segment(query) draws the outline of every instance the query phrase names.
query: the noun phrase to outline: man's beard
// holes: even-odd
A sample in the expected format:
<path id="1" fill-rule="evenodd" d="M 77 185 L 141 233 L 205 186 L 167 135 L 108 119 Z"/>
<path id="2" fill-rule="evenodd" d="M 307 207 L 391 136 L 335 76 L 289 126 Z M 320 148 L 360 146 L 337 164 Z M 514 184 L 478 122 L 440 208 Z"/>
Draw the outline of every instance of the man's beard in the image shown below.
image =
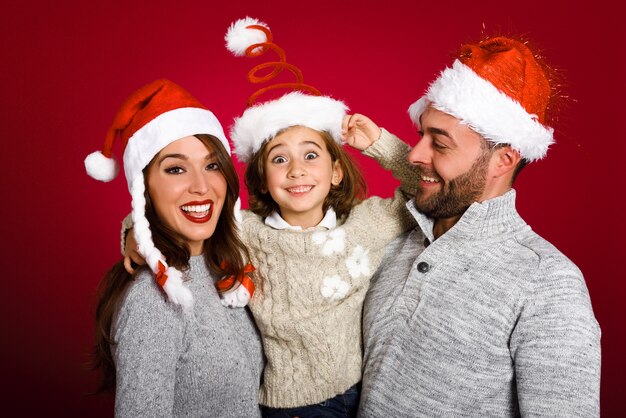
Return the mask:
<path id="1" fill-rule="evenodd" d="M 472 203 L 476 202 L 484 190 L 486 182 L 486 173 L 492 152 L 484 151 L 474 163 L 467 172 L 450 181 L 446 184 L 433 172 L 427 172 L 421 167 L 419 171 L 420 175 L 424 174 L 430 177 L 435 177 L 440 179 L 443 188 L 435 194 L 423 202 L 419 200 L 423 192 L 421 186 L 417 191 L 415 198 L 415 205 L 420 212 L 431 218 L 437 219 L 455 217 L 463 214 Z"/>

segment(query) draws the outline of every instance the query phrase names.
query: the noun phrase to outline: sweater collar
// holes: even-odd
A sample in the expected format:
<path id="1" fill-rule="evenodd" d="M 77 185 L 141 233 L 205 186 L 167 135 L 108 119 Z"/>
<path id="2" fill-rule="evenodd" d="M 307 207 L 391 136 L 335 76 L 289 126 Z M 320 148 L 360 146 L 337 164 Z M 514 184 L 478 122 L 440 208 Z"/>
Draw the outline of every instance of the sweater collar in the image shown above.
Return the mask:
<path id="1" fill-rule="evenodd" d="M 204 254 L 200 255 L 190 256 L 189 261 L 189 272 L 191 275 L 206 274 L 208 271 Z"/>
<path id="2" fill-rule="evenodd" d="M 264 223 L 274 229 L 279 230 L 287 229 L 301 231 L 303 227 L 297 226 L 291 226 L 288 222 L 284 220 L 278 212 L 274 211 L 266 219 L 265 217 Z M 315 228 L 322 227 L 326 229 L 332 229 L 336 227 L 337 223 L 336 214 L 333 208 L 329 208 L 326 213 L 324 217 L 320 222 Z"/>
<path id="3" fill-rule="evenodd" d="M 475 202 L 470 206 L 455 225 L 443 235 L 460 239 L 484 239 L 501 235 L 507 235 L 526 226 L 525 222 L 519 215 L 515 207 L 516 191 L 512 189 L 506 193 L 498 197 L 481 202 Z M 417 210 L 413 198 L 407 203 L 407 207 L 416 220 L 423 233 L 430 242 L 434 241 L 433 229 L 434 221 Z"/>

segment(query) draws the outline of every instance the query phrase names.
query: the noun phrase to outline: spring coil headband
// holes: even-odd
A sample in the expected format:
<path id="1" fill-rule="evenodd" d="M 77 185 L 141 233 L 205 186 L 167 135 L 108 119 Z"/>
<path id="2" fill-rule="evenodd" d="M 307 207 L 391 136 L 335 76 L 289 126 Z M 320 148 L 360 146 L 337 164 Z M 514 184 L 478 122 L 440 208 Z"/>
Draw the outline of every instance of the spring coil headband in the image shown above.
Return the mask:
<path id="1" fill-rule="evenodd" d="M 274 79 L 286 69 L 296 78 L 294 82 L 280 82 L 260 88 L 249 97 L 247 103 L 248 109 L 239 117 L 235 119 L 231 134 L 235 154 L 246 163 L 260 149 L 265 142 L 272 138 L 281 130 L 294 126 L 304 126 L 316 130 L 329 132 L 335 141 L 341 145 L 341 123 L 348 109 L 343 102 L 321 95 L 318 89 L 304 82 L 302 72 L 295 66 L 286 62 L 286 55 L 284 50 L 273 42 L 273 36 L 268 26 L 256 19 L 246 17 L 231 24 L 225 37 L 227 49 L 237 56 L 258 57 L 271 50 L 278 56 L 278 60 L 266 62 L 255 66 L 247 74 L 248 81 L 254 84 L 267 83 Z M 294 90 L 277 99 L 257 104 L 258 98 L 265 93 L 278 89 L 289 89 Z M 264 75 L 258 74 L 269 69 L 268 73 Z"/>

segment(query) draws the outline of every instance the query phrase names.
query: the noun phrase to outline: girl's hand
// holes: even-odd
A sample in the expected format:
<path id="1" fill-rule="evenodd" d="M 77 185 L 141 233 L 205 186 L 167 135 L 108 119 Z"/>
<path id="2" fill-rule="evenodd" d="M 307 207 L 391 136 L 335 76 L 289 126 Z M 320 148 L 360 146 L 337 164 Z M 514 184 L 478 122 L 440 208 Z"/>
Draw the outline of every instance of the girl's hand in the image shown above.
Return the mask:
<path id="1" fill-rule="evenodd" d="M 342 125 L 342 139 L 348 144 L 354 148 L 363 151 L 377 141 L 381 134 L 381 129 L 370 119 L 364 115 L 355 113 L 355 114 L 345 116 Z"/>
<path id="2" fill-rule="evenodd" d="M 137 245 L 136 241 L 134 237 L 133 229 L 131 227 L 128 231 L 126 235 L 124 258 L 124 267 L 130 275 L 134 273 L 133 263 L 138 266 L 145 265 L 146 263 L 145 259 L 141 256 L 137 250 Z"/>

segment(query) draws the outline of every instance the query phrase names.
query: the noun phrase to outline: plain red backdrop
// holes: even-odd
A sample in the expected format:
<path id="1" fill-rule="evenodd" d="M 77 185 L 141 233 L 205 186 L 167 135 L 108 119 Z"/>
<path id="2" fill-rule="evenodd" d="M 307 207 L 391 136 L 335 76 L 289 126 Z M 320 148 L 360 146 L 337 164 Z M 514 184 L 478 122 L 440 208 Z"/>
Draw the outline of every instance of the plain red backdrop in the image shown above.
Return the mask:
<path id="1" fill-rule="evenodd" d="M 302 68 L 306 80 L 325 93 L 344 100 L 352 110 L 366 114 L 413 145 L 417 139 L 406 112 L 462 42 L 476 40 L 483 32 L 527 35 L 562 72 L 569 101 L 557 124 L 556 143 L 545 160 L 527 167 L 517 182 L 519 212 L 535 229 L 572 259 L 583 270 L 602 332 L 603 358 L 601 400 L 603 416 L 618 416 L 624 392 L 624 268 L 619 264 L 624 252 L 623 157 L 626 152 L 623 140 L 625 25 L 613 1 L 599 0 L 578 7 L 571 1 L 482 2 L 344 1 L 291 2 L 282 0 L 217 2 L 195 1 L 103 1 L 23 2 L 3 5 L 0 28 L 1 40 L 0 105 L 3 160 L 1 218 L 3 244 L 1 313 L 3 342 L 1 348 L 4 410 L 21 415 L 112 416 L 111 398 L 84 396 L 95 384 L 95 376 L 83 369 L 92 340 L 94 291 L 105 270 L 119 257 L 118 237 L 121 218 L 129 211 L 129 198 L 123 177 L 108 184 L 93 181 L 84 174 L 83 157 L 101 146 L 104 134 L 121 102 L 135 89 L 159 77 L 170 78 L 185 87 L 214 111 L 225 127 L 244 109 L 246 99 L 255 89 L 245 81 L 245 73 L 260 60 L 233 57 L 224 49 L 223 35 L 230 22 L 247 15 L 262 19 L 271 26 L 277 43 L 287 50 L 288 61 Z M 373 194 L 390 196 L 396 182 L 372 162 L 357 155 Z"/>

